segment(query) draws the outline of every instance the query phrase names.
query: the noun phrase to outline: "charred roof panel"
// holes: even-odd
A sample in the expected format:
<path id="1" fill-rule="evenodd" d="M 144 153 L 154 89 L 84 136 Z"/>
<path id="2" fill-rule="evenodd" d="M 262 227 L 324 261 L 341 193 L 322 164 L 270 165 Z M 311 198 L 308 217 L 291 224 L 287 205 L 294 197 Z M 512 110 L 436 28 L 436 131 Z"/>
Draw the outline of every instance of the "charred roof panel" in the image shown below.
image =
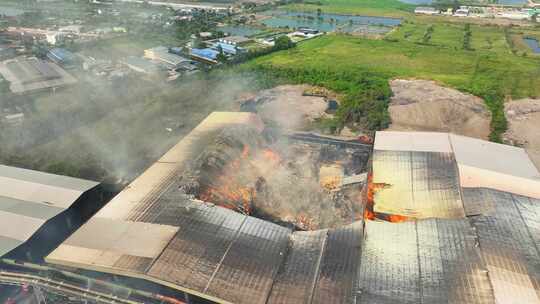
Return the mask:
<path id="1" fill-rule="evenodd" d="M 467 220 L 453 220 L 437 219 L 439 220 L 420 221 L 416 222 L 416 231 L 418 238 L 418 252 L 420 268 L 421 303 L 469 303 L 473 304 L 494 303 L 493 293 L 485 266 L 477 249 L 476 233 Z"/>
<path id="2" fill-rule="evenodd" d="M 297 232 L 291 235 L 290 239 L 290 243 L 285 263 L 281 267 L 280 271 L 272 288 L 272 292 L 268 300 L 268 304 L 287 304 L 310 303 L 313 296 L 313 292 L 320 268 L 320 264 L 328 231 L 326 230 L 318 230 L 320 231 L 301 232 Z"/>
<path id="3" fill-rule="evenodd" d="M 230 214 L 222 211 L 229 211 L 216 207 L 212 208 L 199 204 L 201 206 L 193 205 L 188 212 L 190 216 L 185 216 L 179 224 L 180 230 L 149 271 L 150 276 L 169 281 L 195 291 L 204 292 L 220 262 L 232 244 L 238 231 L 245 220 L 245 216 L 230 211 Z"/>
<path id="4" fill-rule="evenodd" d="M 325 243 L 325 247 L 320 264 L 320 270 L 311 303 L 315 304 L 330 303 L 350 303 L 353 299 L 353 295 L 354 283 L 361 253 L 361 244 L 363 233 L 363 222 L 359 221 L 349 225 L 328 231 L 328 235 Z"/>
<path id="5" fill-rule="evenodd" d="M 420 296 L 418 248 L 415 223 L 411 222 L 396 224 L 382 222 L 366 221 L 366 236 L 363 244 L 360 269 L 359 267 L 357 293 L 358 303 L 390 304 L 395 303 L 419 303 Z"/>
<path id="6" fill-rule="evenodd" d="M 289 229 L 255 218 L 247 217 L 238 232 L 235 239 L 213 275 L 212 280 L 207 287 L 206 292 L 221 298 L 225 298 L 234 303 L 244 303 L 248 304 L 265 303 L 275 276 L 283 260 L 288 243 Z"/>
<path id="7" fill-rule="evenodd" d="M 468 189 L 465 198 L 465 205 L 469 204 L 469 197 L 476 198 L 471 203 L 481 204 L 490 208 L 483 209 L 481 215 L 470 218 L 472 224 L 476 229 L 483 258 L 487 267 L 496 298 L 498 303 L 540 303 L 540 256 L 538 248 L 538 219 L 540 215 L 540 207 L 537 200 L 532 200 L 512 194 L 489 189 Z"/>
<path id="8" fill-rule="evenodd" d="M 460 218 L 464 216 L 464 212 L 459 190 L 459 177 L 452 153 L 418 152 L 376 151 L 373 160 L 373 183 L 383 184 L 382 188 L 375 193 L 375 212 L 403 215 L 418 218 L 428 218 L 432 217 L 443 218 Z"/>
<path id="9" fill-rule="evenodd" d="M 359 274 L 357 298 L 359 303 L 443 303 L 495 303 L 486 269 L 477 250 L 473 230 L 466 219 L 457 220 L 431 219 L 397 224 L 384 222 L 366 221 L 366 235 Z"/>

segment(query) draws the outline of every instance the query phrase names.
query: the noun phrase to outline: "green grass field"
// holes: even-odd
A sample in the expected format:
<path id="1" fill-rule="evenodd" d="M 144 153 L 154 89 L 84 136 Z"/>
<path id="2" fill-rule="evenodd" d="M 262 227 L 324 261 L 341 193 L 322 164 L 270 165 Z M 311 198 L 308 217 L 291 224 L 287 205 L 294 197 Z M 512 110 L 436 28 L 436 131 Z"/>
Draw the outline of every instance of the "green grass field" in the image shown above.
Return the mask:
<path id="1" fill-rule="evenodd" d="M 529 56 L 525 57 L 512 54 L 506 44 L 503 28 L 471 26 L 472 35 L 471 43 L 474 50 L 463 50 L 463 25 L 435 24 L 431 39 L 427 45 L 418 43 L 427 28 L 427 24 L 405 24 L 389 35 L 389 39 L 373 40 L 347 36 L 329 35 L 300 44 L 297 48 L 258 58 L 247 65 L 252 68 L 290 71 L 320 71 L 336 78 L 341 74 L 350 74 L 368 72 L 388 78 L 413 78 L 430 79 L 455 88 L 483 97 L 491 110 L 494 118 L 492 125 L 492 140 L 499 140 L 506 127 L 506 123 L 503 112 L 503 103 L 506 98 L 536 97 L 540 96 L 540 58 Z M 329 86 L 334 90 L 337 79 L 332 79 Z M 324 79 L 320 84 L 325 85 Z"/>
<path id="2" fill-rule="evenodd" d="M 414 9 L 413 5 L 406 4 L 396 0 L 315 0 L 311 1 L 306 1 L 301 4 L 291 4 L 284 7 L 287 9 L 298 11 L 316 11 L 319 9 L 326 13 L 331 13 L 357 15 L 382 16 L 388 16 L 399 17 L 409 15 Z"/>
<path id="3" fill-rule="evenodd" d="M 540 59 L 528 58 L 495 52 L 479 51 L 459 51 L 443 46 L 425 46 L 405 41 L 393 42 L 329 35 L 324 37 L 305 42 L 293 50 L 276 53 L 257 59 L 250 64 L 261 65 L 271 65 L 277 68 L 290 68 L 331 70 L 336 71 L 366 69 L 387 74 L 393 77 L 411 77 L 432 79 L 466 91 L 477 91 L 481 89 L 475 87 L 479 77 L 501 88 L 505 95 L 511 95 L 515 97 L 534 96 L 540 96 Z"/>

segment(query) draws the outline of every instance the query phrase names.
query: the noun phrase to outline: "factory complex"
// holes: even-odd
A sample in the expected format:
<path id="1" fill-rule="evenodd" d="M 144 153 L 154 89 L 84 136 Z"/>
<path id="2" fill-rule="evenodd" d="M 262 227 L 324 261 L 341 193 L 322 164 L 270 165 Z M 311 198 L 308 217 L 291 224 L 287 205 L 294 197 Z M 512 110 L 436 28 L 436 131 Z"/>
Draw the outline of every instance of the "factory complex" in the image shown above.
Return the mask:
<path id="1" fill-rule="evenodd" d="M 205 167 L 210 165 L 203 156 L 215 141 L 237 169 L 257 146 L 243 136 L 231 137 L 232 132 L 247 132 L 255 137 L 265 132 L 265 126 L 255 113 L 215 112 L 93 216 L 98 199 L 84 199 L 98 184 L 8 167 L 0 167 L 2 208 L 3 234 L 1 240 L 4 263 L 20 260 L 20 265 L 35 263 L 49 269 L 40 274 L 52 276 L 58 271 L 91 277 L 96 275 L 139 292 L 119 293 L 110 287 L 95 290 L 99 284 L 87 286 L 88 292 L 105 294 L 121 303 L 165 299 L 167 303 L 532 303 L 540 303 L 540 257 L 539 253 L 540 219 L 540 174 L 523 149 L 446 133 L 377 131 L 373 146 L 348 139 L 308 134 L 284 134 L 295 148 L 340 151 L 352 149 L 354 156 L 369 151 L 372 156 L 364 175 L 350 168 L 331 171 L 325 163 L 325 178 L 337 171 L 339 181 L 325 191 L 348 194 L 354 187 L 361 194 L 344 224 L 315 229 L 288 225 L 253 210 L 256 198 L 264 193 L 260 184 L 254 186 L 250 201 L 234 206 L 227 205 L 215 196 L 205 196 L 205 175 L 197 186 L 185 182 L 186 175 L 200 159 Z M 41 235 L 48 222 L 67 231 L 62 239 L 51 240 Z M 81 226 L 71 218 L 77 215 L 69 212 L 71 207 L 85 210 L 86 223 Z M 160 295 L 144 297 L 145 285 L 160 287 Z M 8 229 L 15 219 L 27 223 L 28 231 Z M 271 180 L 271 173 L 265 173 L 264 178 Z"/>

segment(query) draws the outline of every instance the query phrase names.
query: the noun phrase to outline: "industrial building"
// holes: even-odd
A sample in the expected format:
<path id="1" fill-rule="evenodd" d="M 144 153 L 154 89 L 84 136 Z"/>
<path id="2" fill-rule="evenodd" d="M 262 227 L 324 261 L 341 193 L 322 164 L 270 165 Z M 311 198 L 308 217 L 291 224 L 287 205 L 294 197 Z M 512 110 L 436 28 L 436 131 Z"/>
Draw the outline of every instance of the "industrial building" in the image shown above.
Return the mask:
<path id="1" fill-rule="evenodd" d="M 224 44 L 226 44 L 236 46 L 242 46 L 253 41 L 252 39 L 242 36 L 227 36 L 229 37 L 220 38 L 218 41 Z"/>
<path id="2" fill-rule="evenodd" d="M 10 90 L 16 94 L 23 94 L 47 89 L 51 89 L 66 86 L 78 82 L 75 78 L 56 64 L 35 58 L 18 57 L 18 58 L 7 60 L 0 63 L 0 73 L 10 84 Z"/>
<path id="3" fill-rule="evenodd" d="M 190 295 L 218 303 L 528 303 L 540 303 L 540 256 L 538 249 L 540 230 L 540 175 L 522 149 L 444 133 L 377 132 L 375 140 L 372 169 L 363 205 L 373 204 L 374 212 L 400 216 L 398 221 L 381 221 L 367 216 L 343 227 L 310 231 L 298 231 L 195 199 L 179 191 L 181 173 L 189 167 L 190 161 L 203 152 L 209 140 L 231 125 L 261 133 L 265 126 L 254 113 L 213 113 L 196 128 L 48 256 L 45 261 L 62 268 L 83 269 L 145 280 L 183 292 L 182 302 L 197 303 Z"/>
<path id="4" fill-rule="evenodd" d="M 126 58 L 121 62 L 124 64 L 129 68 L 136 72 L 145 74 L 149 75 L 153 75 L 157 74 L 160 70 L 160 69 L 157 65 L 146 59 L 133 56 L 130 56 Z"/>
<path id="5" fill-rule="evenodd" d="M 72 232 L 99 209 L 102 203 L 101 194 L 98 183 L 90 181 L 0 165 L 0 258 L 10 257 L 24 260 L 37 261 L 42 261 L 43 257 L 56 247 Z"/>
<path id="6" fill-rule="evenodd" d="M 433 7 L 416 7 L 414 11 L 415 14 L 419 14 L 434 15 L 440 14 L 440 11 Z"/>
<path id="7" fill-rule="evenodd" d="M 540 258 L 538 247 L 540 232 L 540 174 L 523 149 L 445 133 L 411 132 L 377 132 L 373 157 L 373 188 L 377 188 L 373 198 L 375 211 L 403 215 L 415 220 L 394 224 L 367 221 L 366 238 L 363 247 L 358 283 L 363 293 L 359 303 L 373 303 L 385 298 L 398 299 L 397 303 L 447 302 L 452 303 L 540 303 Z"/>
<path id="8" fill-rule="evenodd" d="M 182 64 L 191 62 L 192 61 L 181 56 L 176 54 L 170 53 L 168 48 L 163 46 L 158 46 L 144 51 L 144 56 L 145 58 L 159 62 L 165 65 L 169 69 L 173 70 L 178 68 L 182 66 Z"/>
<path id="9" fill-rule="evenodd" d="M 200 61 L 204 63 L 216 64 L 218 62 L 217 59 L 219 52 L 213 49 L 209 48 L 200 49 L 196 48 L 192 48 L 190 53 L 193 59 Z"/>
<path id="10" fill-rule="evenodd" d="M 59 65 L 66 66 L 70 66 L 74 64 L 76 60 L 74 54 L 67 50 L 62 48 L 55 48 L 50 50 L 47 54 L 47 58 Z"/>

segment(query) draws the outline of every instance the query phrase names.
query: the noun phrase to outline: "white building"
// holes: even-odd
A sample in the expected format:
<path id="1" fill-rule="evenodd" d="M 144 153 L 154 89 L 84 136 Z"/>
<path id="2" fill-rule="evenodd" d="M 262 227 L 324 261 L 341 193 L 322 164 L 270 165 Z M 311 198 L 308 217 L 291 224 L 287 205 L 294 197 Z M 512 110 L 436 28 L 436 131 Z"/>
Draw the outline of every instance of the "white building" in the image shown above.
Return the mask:
<path id="1" fill-rule="evenodd" d="M 531 17 L 528 12 L 522 11 L 506 11 L 499 14 L 498 17 L 503 18 L 515 20 L 527 20 L 531 19 Z"/>
<path id="2" fill-rule="evenodd" d="M 416 13 L 414 14 L 418 14 L 435 15 L 440 14 L 440 11 L 435 8 L 431 7 L 417 7 L 414 12 Z"/>

